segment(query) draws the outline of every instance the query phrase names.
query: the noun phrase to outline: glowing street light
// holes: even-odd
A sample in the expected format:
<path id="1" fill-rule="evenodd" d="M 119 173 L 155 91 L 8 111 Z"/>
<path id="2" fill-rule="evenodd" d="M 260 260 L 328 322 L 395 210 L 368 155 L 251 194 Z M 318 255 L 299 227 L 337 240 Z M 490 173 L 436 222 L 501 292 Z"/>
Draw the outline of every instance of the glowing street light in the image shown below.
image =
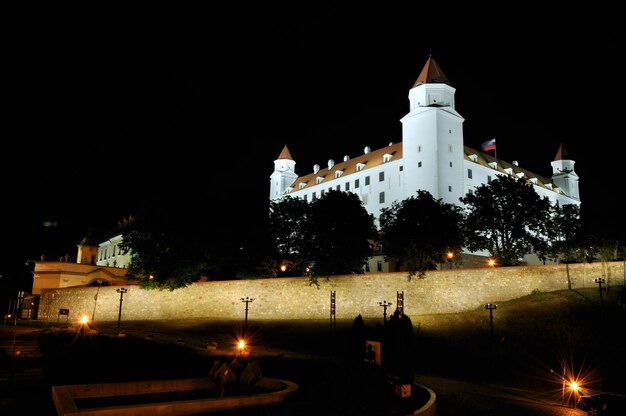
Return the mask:
<path id="1" fill-rule="evenodd" d="M 496 261 L 492 258 L 491 257 L 488 261 L 488 265 L 491 267 L 495 267 Z"/>
<path id="2" fill-rule="evenodd" d="M 450 251 L 448 251 L 446 255 L 449 263 L 449 269 L 453 268 L 452 267 L 452 261 L 454 257 L 454 253 Z"/>

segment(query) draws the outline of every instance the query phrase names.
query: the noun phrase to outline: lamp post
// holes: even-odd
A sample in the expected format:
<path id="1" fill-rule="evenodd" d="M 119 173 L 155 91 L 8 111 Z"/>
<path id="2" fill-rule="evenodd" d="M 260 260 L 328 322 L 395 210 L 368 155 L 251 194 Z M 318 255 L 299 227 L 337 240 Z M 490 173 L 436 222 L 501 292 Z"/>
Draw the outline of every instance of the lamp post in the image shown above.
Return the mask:
<path id="1" fill-rule="evenodd" d="M 381 302 L 379 302 L 379 306 L 383 307 L 383 312 L 384 324 L 386 324 L 387 308 L 391 306 L 393 304 L 390 302 L 388 302 L 385 300 Z"/>
<path id="2" fill-rule="evenodd" d="M 247 331 L 247 325 L 248 317 L 249 303 L 250 303 L 254 300 L 253 298 L 245 297 L 246 298 L 241 298 L 241 301 L 245 303 L 245 318 L 244 323 L 243 334 L 244 338 Z"/>
<path id="3" fill-rule="evenodd" d="M 602 293 L 603 289 L 603 284 L 605 284 L 605 279 L 603 278 L 597 278 L 593 281 L 598 284 L 599 288 L 600 299 L 602 310 L 603 308 L 603 297 Z"/>
<path id="4" fill-rule="evenodd" d="M 91 321 L 93 322 L 95 317 L 96 308 L 98 299 L 99 291 L 103 282 L 102 280 L 98 279 L 97 281 L 97 285 L 98 284 L 96 293 L 94 297 L 94 309 L 93 309 Z"/>
<path id="5" fill-rule="evenodd" d="M 454 255 L 454 253 L 450 251 L 448 251 L 446 255 L 449 263 L 449 269 L 453 268 L 452 267 L 452 262 Z"/>
<path id="6" fill-rule="evenodd" d="M 120 330 L 120 326 L 121 320 L 122 309 L 123 295 L 128 292 L 128 288 L 119 288 L 115 290 L 117 291 L 115 292 L 120 293 L 119 309 L 118 318 L 118 324 L 117 329 L 119 335 Z"/>
<path id="7" fill-rule="evenodd" d="M 497 308 L 497 305 L 489 303 L 487 304 L 485 304 L 484 307 L 487 310 L 489 310 L 490 316 L 490 333 L 493 338 L 493 310 Z"/>

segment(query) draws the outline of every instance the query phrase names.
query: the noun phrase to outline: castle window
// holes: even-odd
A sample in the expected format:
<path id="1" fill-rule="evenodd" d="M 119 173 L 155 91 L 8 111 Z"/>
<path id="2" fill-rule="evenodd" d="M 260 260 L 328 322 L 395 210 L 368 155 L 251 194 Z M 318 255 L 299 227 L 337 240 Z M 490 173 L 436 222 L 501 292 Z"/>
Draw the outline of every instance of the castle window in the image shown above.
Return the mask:
<path id="1" fill-rule="evenodd" d="M 471 179 L 472 179 L 473 175 L 472 177 L 473 174 L 471 169 L 469 169 L 467 170 L 468 178 Z"/>
<path id="2" fill-rule="evenodd" d="M 379 182 L 385 181 L 384 180 L 384 171 L 380 171 L 382 172 L 379 172 Z"/>
<path id="3" fill-rule="evenodd" d="M 491 175 L 488 175 L 487 178 L 487 183 L 491 183 L 492 182 L 492 178 Z"/>
<path id="4" fill-rule="evenodd" d="M 383 264 L 382 260 L 378 260 L 377 263 L 377 270 L 378 272 L 382 272 L 383 270 Z"/>
<path id="5" fill-rule="evenodd" d="M 399 171 L 402 172 L 403 170 L 403 166 L 401 166 L 403 165 L 399 166 Z"/>
<path id="6" fill-rule="evenodd" d="M 304 199 L 305 202 L 308 202 L 308 195 L 305 194 L 303 199 Z"/>
<path id="7" fill-rule="evenodd" d="M 420 152 L 422 151 L 422 146 L 420 145 L 417 146 L 417 151 Z"/>
<path id="8" fill-rule="evenodd" d="M 336 190 L 339 191 L 341 190 L 341 186 L 339 185 L 340 184 L 336 185 Z"/>
<path id="9" fill-rule="evenodd" d="M 418 163 L 418 168 L 421 168 L 422 167 L 422 163 L 420 160 Z"/>
<path id="10" fill-rule="evenodd" d="M 453 147 L 450 143 L 448 146 L 449 153 L 450 152 L 454 151 L 453 150 Z"/>
<path id="11" fill-rule="evenodd" d="M 321 197 L 322 196 L 325 194 L 325 190 L 323 188 L 320 193 Z"/>
<path id="12" fill-rule="evenodd" d="M 379 202 L 380 204 L 384 204 L 385 202 L 385 194 L 384 192 L 380 192 L 379 195 Z"/>
<path id="13" fill-rule="evenodd" d="M 348 182 L 346 182 L 344 186 L 345 186 L 345 191 L 349 191 L 350 189 L 350 183 Z"/>
<path id="14" fill-rule="evenodd" d="M 370 178 L 371 177 L 367 176 L 365 178 L 365 183 L 366 187 L 368 185 L 370 185 Z"/>
<path id="15" fill-rule="evenodd" d="M 312 201 L 315 201 L 317 199 L 316 196 L 316 192 L 313 192 L 312 195 Z"/>
<path id="16" fill-rule="evenodd" d="M 450 186 L 448 186 L 448 191 L 451 192 L 452 192 L 452 187 Z"/>
<path id="17" fill-rule="evenodd" d="M 452 132 L 451 128 L 449 131 L 449 134 L 453 133 Z"/>
<path id="18" fill-rule="evenodd" d="M 359 179 L 356 179 L 354 185 L 355 189 L 358 188 L 359 188 L 360 183 Z"/>
<path id="19" fill-rule="evenodd" d="M 365 265 L 365 272 L 370 272 L 370 265 L 368 260 Z"/>
<path id="20" fill-rule="evenodd" d="M 451 160 L 449 163 L 449 167 L 453 167 L 453 164 Z"/>

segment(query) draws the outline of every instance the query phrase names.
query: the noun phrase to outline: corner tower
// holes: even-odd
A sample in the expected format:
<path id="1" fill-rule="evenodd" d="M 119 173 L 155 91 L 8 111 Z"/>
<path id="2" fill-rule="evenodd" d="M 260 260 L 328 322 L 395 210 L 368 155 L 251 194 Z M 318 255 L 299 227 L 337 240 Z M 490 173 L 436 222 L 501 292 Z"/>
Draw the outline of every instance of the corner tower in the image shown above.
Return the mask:
<path id="1" fill-rule="evenodd" d="M 565 150 L 561 143 L 555 157 L 551 163 L 553 174 L 551 179 L 553 183 L 561 189 L 565 195 L 577 200 L 580 200 L 579 191 L 579 186 L 578 184 L 579 178 L 574 169 L 575 162 L 571 160 L 568 154 Z"/>
<path id="2" fill-rule="evenodd" d="M 286 144 L 277 159 L 274 162 L 274 171 L 270 177 L 270 200 L 282 197 L 285 192 L 294 182 L 298 177 L 295 172 L 295 165 L 296 163 L 292 158 Z"/>
<path id="3" fill-rule="evenodd" d="M 459 205 L 459 198 L 464 196 L 463 162 L 464 158 L 463 125 L 464 119 L 455 109 L 455 90 L 435 60 L 430 56 L 409 92 L 409 113 L 402 118 L 402 136 L 403 146 L 405 197 L 414 196 L 419 189 L 430 192 L 435 199 L 440 199 L 444 202 Z"/>

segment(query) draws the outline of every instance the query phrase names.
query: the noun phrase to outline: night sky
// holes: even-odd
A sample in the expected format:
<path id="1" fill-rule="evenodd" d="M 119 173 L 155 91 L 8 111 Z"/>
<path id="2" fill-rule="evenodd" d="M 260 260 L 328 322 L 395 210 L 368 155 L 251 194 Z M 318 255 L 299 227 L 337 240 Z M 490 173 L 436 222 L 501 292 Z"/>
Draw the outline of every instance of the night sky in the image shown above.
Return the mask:
<path id="1" fill-rule="evenodd" d="M 626 231 L 621 199 L 624 193 L 622 160 L 624 95 L 623 28 L 616 11 L 569 8 L 550 15 L 532 10 L 448 10 L 440 5 L 417 4 L 408 9 L 389 5 L 349 6 L 344 3 L 299 3 L 295 6 L 234 6 L 230 9 L 168 7 L 161 9 L 74 9 L 57 5 L 52 9 L 22 10 L 6 17 L 11 23 L 4 53 L 6 118 L 0 173 L 6 249 L 0 258 L 2 279 L 17 282 L 27 273 L 24 262 L 45 253 L 48 259 L 77 252 L 75 246 L 91 228 L 107 229 L 149 200 L 180 206 L 201 206 L 207 218 L 242 228 L 259 220 L 266 212 L 273 162 L 285 144 L 290 148 L 299 175 L 309 173 L 314 165 L 361 154 L 365 145 L 375 149 L 401 140 L 401 119 L 408 111 L 408 91 L 431 53 L 456 89 L 456 108 L 463 117 L 465 144 L 479 150 L 481 142 L 496 137 L 498 157 L 548 177 L 559 143 L 564 143 L 579 176 L 583 211 L 589 224 L 623 235 Z"/>

